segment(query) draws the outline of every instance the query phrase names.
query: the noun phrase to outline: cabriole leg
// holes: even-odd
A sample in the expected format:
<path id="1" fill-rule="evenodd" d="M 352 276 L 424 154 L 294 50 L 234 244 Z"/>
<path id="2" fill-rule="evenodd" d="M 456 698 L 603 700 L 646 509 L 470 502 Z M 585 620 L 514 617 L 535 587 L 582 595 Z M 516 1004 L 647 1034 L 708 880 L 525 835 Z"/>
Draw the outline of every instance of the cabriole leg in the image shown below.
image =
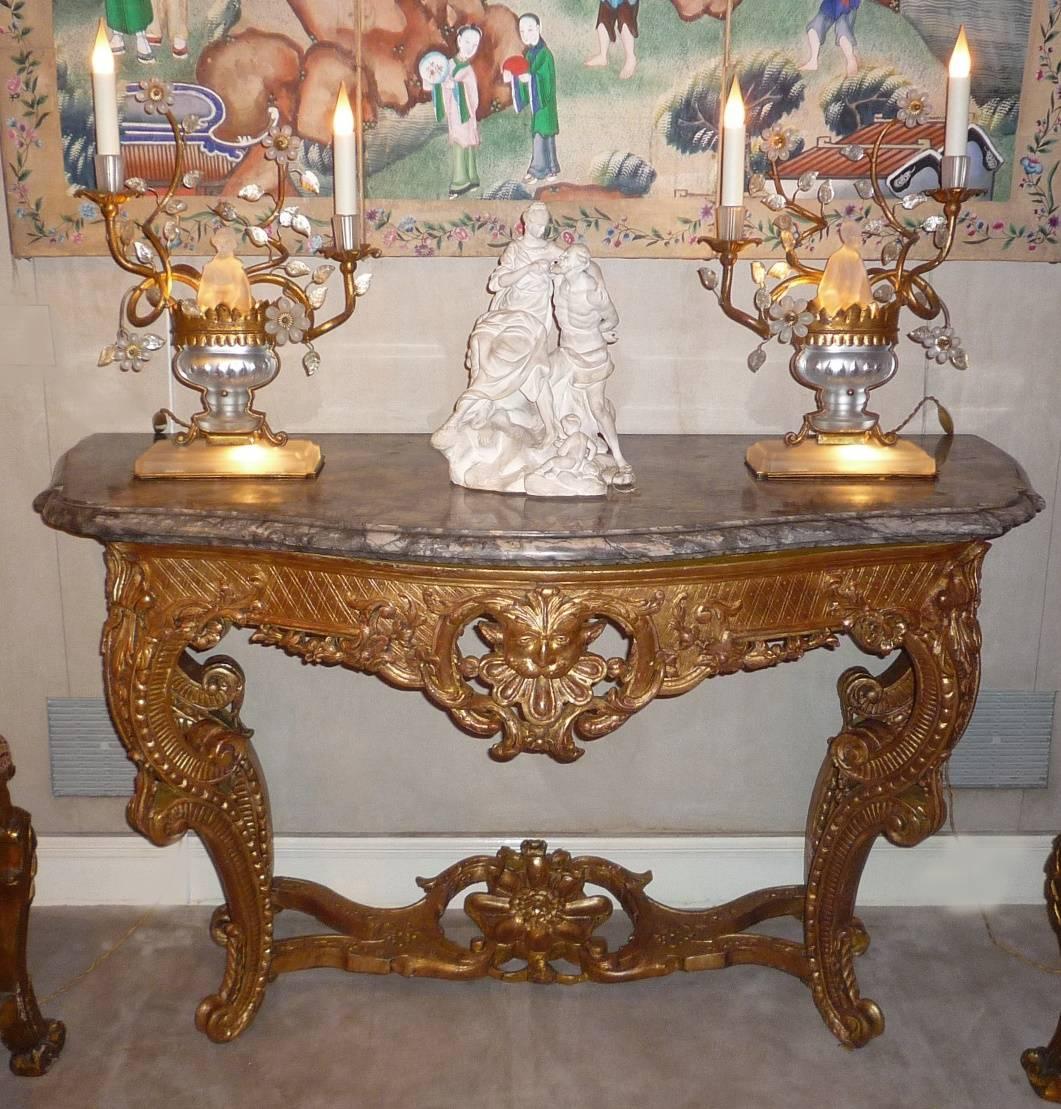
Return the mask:
<path id="1" fill-rule="evenodd" d="M 219 655 L 200 663 L 187 650 L 203 651 L 215 646 L 250 603 L 224 594 L 213 601 L 181 604 L 159 611 L 150 587 L 150 568 L 114 548 L 108 550 L 110 608 L 103 643 L 106 690 L 116 728 L 137 770 L 135 792 L 127 813 L 132 827 L 158 846 L 174 843 L 190 830 L 198 834 L 216 869 L 228 905 L 214 935 L 226 946 L 227 965 L 220 989 L 201 1003 L 196 1014 L 196 1026 L 215 1042 L 230 1041 L 247 1028 L 262 1002 L 272 955 L 272 837 L 268 799 L 260 767 L 240 717 L 245 677 L 235 660 Z"/>
<path id="2" fill-rule="evenodd" d="M 897 846 L 914 846 L 937 831 L 945 819 L 942 775 L 947 758 L 963 732 L 975 702 L 979 679 L 980 635 L 975 613 L 979 599 L 979 570 L 986 547 L 975 543 L 949 566 L 918 612 L 877 612 L 849 595 L 842 611 L 844 628 L 864 651 L 883 656 L 899 649 L 897 659 L 877 678 L 860 666 L 843 673 L 838 684 L 844 729 L 832 739 L 816 785 L 808 819 L 806 857 L 807 882 L 804 933 L 813 997 L 824 1020 L 842 1044 L 860 1047 L 884 1030 L 884 1016 L 874 1001 L 861 997 L 852 959 L 869 941 L 854 912 L 860 876 L 875 840 L 881 835 Z"/>
<path id="3" fill-rule="evenodd" d="M 28 925 L 36 865 L 36 843 L 29 814 L 12 806 L 7 783 L 15 772 L 6 741 L 0 735 L 0 1040 L 11 1053 L 10 1068 L 18 1076 L 41 1076 L 48 1070 L 65 1043 L 65 1027 L 60 1021 L 43 1019 L 38 1007 L 27 966 Z"/>

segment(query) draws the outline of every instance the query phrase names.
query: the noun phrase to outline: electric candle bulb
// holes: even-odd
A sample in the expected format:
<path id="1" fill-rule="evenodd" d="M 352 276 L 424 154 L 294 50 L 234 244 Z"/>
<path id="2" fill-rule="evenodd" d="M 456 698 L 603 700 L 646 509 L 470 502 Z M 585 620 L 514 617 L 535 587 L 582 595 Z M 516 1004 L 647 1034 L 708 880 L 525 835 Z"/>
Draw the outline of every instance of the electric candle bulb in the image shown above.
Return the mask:
<path id="1" fill-rule="evenodd" d="M 723 133 L 721 187 L 721 206 L 734 207 L 743 205 L 745 158 L 745 108 L 738 80 L 735 78 L 725 105 L 723 116 Z"/>
<path id="2" fill-rule="evenodd" d="M 949 64 L 945 144 L 944 151 L 945 156 L 966 156 L 968 145 L 969 103 L 971 83 L 971 56 L 964 26 L 961 25 Z"/>
<path id="3" fill-rule="evenodd" d="M 340 87 L 333 119 L 334 210 L 337 215 L 353 215 L 357 213 L 357 186 L 355 120 L 345 81 Z"/>
<path id="4" fill-rule="evenodd" d="M 724 109 L 724 127 L 729 128 L 743 127 L 745 123 L 745 107 L 738 80 L 735 77 Z"/>
<path id="5" fill-rule="evenodd" d="M 117 104 L 116 79 L 114 57 L 110 47 L 104 22 L 101 18 L 91 57 L 91 64 L 97 155 L 119 155 L 120 143 Z"/>
<path id="6" fill-rule="evenodd" d="M 839 233 L 841 244 L 828 259 L 817 293 L 818 306 L 830 317 L 855 305 L 866 307 L 873 304 L 872 292 L 860 251 L 861 231 L 857 223 L 845 220 L 841 225 Z"/>

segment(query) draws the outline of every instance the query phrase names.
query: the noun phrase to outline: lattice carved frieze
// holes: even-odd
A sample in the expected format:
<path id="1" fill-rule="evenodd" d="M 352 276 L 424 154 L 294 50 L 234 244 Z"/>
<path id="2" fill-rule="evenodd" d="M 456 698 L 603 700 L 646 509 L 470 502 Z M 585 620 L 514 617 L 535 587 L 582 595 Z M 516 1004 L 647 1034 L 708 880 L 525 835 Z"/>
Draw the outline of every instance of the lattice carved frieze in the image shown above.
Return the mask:
<path id="1" fill-rule="evenodd" d="M 563 763 L 581 757 L 581 742 L 606 736 L 657 697 L 683 694 L 707 678 L 795 661 L 812 649 L 834 647 L 845 632 L 867 650 L 881 655 L 897 647 L 947 564 L 943 548 L 938 560 L 882 550 L 879 562 L 814 555 L 741 560 L 740 570 L 724 563 L 656 568 L 652 573 L 604 569 L 591 575 L 421 567 L 236 552 L 138 550 L 111 548 L 113 594 L 135 595 L 138 605 L 113 607 L 109 627 L 149 610 L 192 650 L 208 650 L 233 626 L 250 628 L 252 643 L 274 646 L 311 664 L 340 665 L 377 675 L 398 687 L 422 690 L 465 731 L 494 741 L 489 754 L 502 762 L 525 752 L 544 753 Z M 618 633 L 624 647 L 613 655 L 598 648 L 606 627 Z"/>

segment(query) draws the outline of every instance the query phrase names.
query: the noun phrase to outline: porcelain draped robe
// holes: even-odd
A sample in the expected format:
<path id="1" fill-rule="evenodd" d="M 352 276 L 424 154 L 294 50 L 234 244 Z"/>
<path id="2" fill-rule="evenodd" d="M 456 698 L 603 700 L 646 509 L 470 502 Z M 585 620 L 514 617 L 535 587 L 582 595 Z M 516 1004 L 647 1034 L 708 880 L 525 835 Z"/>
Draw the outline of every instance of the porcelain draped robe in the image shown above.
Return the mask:
<path id="1" fill-rule="evenodd" d="M 487 284 L 492 296 L 490 311 L 478 318 L 470 335 L 466 363 L 470 382 L 457 401 L 453 413 L 432 437 L 432 444 L 448 458 L 452 483 L 470 488 L 546 496 L 602 496 L 610 487 L 631 488 L 634 473 L 622 455 L 616 431 L 614 408 L 605 396 L 606 383 L 614 369 L 609 347 L 617 340 L 618 314 L 604 285 L 603 276 L 584 246 L 576 245 L 565 251 L 547 239 L 549 216 L 544 204 L 535 203 L 524 214 L 524 235 L 506 248 Z"/>

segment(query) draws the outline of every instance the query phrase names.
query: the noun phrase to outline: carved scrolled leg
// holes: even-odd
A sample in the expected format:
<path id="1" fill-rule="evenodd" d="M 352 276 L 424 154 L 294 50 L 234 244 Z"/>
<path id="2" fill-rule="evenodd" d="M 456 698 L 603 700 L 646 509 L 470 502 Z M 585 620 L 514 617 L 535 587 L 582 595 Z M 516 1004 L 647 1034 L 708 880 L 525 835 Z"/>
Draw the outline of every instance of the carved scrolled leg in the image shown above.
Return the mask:
<path id="1" fill-rule="evenodd" d="M 27 943 L 29 918 L 36 864 L 36 843 L 29 814 L 11 804 L 7 783 L 15 772 L 6 741 L 0 736 L 0 1040 L 11 1053 L 10 1066 L 15 1075 L 32 1077 L 44 1075 L 58 1056 L 65 1042 L 65 1027 L 60 1021 L 44 1019 L 40 1012 L 27 968 Z"/>
<path id="2" fill-rule="evenodd" d="M 974 543 L 952 562 L 927 595 L 919 612 L 877 612 L 837 581 L 835 610 L 844 628 L 864 651 L 884 656 L 901 647 L 901 654 L 878 679 L 859 666 L 847 671 L 838 682 L 845 727 L 831 742 L 813 794 L 807 833 L 807 885 L 804 927 L 812 993 L 824 1020 L 840 1041 L 855 1048 L 883 1032 L 884 1017 L 876 1003 L 860 996 L 852 959 L 867 938 L 853 911 L 861 874 L 875 839 L 881 834 L 896 846 L 915 846 L 940 828 L 946 815 L 941 778 L 945 762 L 968 722 L 978 690 L 980 636 L 975 614 L 979 599 L 979 571 L 986 545 Z"/>
<path id="3" fill-rule="evenodd" d="M 250 1024 L 263 998 L 272 956 L 272 838 L 268 798 L 261 770 L 250 742 L 251 733 L 239 720 L 245 678 L 237 663 L 221 655 L 199 664 L 186 650 L 208 650 L 253 608 L 253 598 L 228 596 L 222 589 L 216 600 L 190 602 L 160 610 L 151 589 L 150 568 L 113 548 L 108 551 L 110 609 L 103 639 L 104 667 L 108 700 L 118 733 L 137 768 L 135 792 L 127 812 L 131 826 L 159 847 L 178 841 L 187 831 L 195 831 L 209 854 L 223 888 L 227 906 L 219 928 L 228 957 L 221 987 L 197 1007 L 196 1026 L 216 1043 L 232 1040 Z"/>
<path id="4" fill-rule="evenodd" d="M 1021 1061 L 1033 1088 L 1044 1100 L 1061 1103 L 1061 1017 L 1057 1028 L 1049 1045 L 1028 1050 L 1023 1053 Z M 1061 834 L 1054 841 L 1052 852 L 1047 862 L 1045 890 L 1050 920 L 1061 946 Z"/>

